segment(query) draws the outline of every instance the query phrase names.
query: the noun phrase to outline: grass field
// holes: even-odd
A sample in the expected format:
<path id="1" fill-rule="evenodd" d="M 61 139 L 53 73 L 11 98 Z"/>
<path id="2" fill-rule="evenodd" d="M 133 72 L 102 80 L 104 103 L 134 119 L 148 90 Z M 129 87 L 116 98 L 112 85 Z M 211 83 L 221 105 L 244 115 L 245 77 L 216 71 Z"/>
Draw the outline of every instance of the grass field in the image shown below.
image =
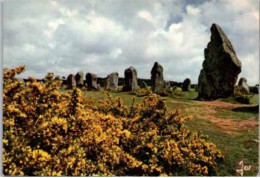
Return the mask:
<path id="1" fill-rule="evenodd" d="M 258 105 L 258 95 L 253 95 L 250 100 L 250 104 L 241 104 L 234 101 L 232 97 L 225 99 L 221 99 L 213 101 L 198 101 L 194 99 L 197 97 L 197 92 L 193 90 L 188 92 L 184 92 L 183 96 L 177 97 L 178 98 L 163 97 L 169 109 L 173 111 L 178 110 L 184 115 L 192 115 L 193 119 L 187 121 L 186 126 L 193 131 L 198 131 L 205 135 L 209 135 L 209 140 L 216 144 L 222 151 L 225 157 L 224 164 L 219 166 L 219 170 L 218 174 L 223 176 L 236 175 L 236 169 L 239 169 L 238 165 L 240 161 L 244 160 L 244 165 L 251 165 L 251 170 L 243 172 L 245 176 L 253 176 L 257 175 L 258 169 L 258 110 L 254 106 Z M 132 99 L 135 95 L 127 92 L 111 92 L 112 96 L 117 97 L 117 96 L 121 97 L 126 105 L 131 105 Z M 86 91 L 83 93 L 85 97 L 91 97 L 96 100 L 101 99 L 106 97 L 103 91 Z M 134 102 L 141 102 L 144 97 L 136 97 Z"/>

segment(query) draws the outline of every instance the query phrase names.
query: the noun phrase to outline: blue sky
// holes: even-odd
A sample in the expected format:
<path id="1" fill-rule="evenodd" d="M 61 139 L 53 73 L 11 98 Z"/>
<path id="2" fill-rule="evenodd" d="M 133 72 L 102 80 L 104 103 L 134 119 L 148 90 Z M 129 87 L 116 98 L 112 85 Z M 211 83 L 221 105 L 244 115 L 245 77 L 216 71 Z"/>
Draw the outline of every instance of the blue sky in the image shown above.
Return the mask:
<path id="1" fill-rule="evenodd" d="M 259 76 L 259 0 L 148 0 L 99 0 L 14 0 L 4 1 L 4 56 L 3 63 L 4 67 L 14 67 L 25 64 L 28 70 L 20 77 L 34 76 L 42 79 L 47 72 L 53 72 L 58 75 L 65 76 L 79 71 L 96 73 L 100 77 L 104 77 L 112 72 L 118 72 L 120 77 L 123 77 L 124 70 L 130 66 L 136 67 L 139 78 L 150 78 L 150 71 L 155 61 L 159 62 L 164 68 L 164 79 L 180 82 L 189 77 L 193 83 L 197 83 L 204 58 L 204 49 L 210 39 L 210 28 L 213 22 L 219 24 L 233 44 L 238 57 L 242 63 L 242 71 L 239 77 L 246 77 L 250 85 L 258 84 Z"/>

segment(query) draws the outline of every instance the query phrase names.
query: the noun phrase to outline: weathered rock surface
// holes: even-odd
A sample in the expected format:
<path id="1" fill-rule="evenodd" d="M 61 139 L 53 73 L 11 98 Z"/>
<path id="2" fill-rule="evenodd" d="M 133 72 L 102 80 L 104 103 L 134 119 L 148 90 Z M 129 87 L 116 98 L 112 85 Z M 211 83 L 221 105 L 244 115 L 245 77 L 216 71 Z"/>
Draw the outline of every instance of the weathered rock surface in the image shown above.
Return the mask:
<path id="1" fill-rule="evenodd" d="M 98 90 L 99 88 L 97 82 L 97 75 L 92 73 L 88 73 L 87 72 L 86 77 L 87 88 L 91 90 Z"/>
<path id="2" fill-rule="evenodd" d="M 75 78 L 77 87 L 83 87 L 84 85 L 84 73 L 81 71 L 80 71 L 76 74 Z"/>
<path id="3" fill-rule="evenodd" d="M 163 67 L 157 62 L 155 62 L 153 67 L 151 71 L 151 83 L 152 91 L 156 93 L 163 90 L 165 86 L 165 83 L 163 77 Z"/>
<path id="4" fill-rule="evenodd" d="M 198 98 L 201 99 L 211 100 L 223 97 L 228 97 L 234 93 L 234 87 L 236 83 L 238 75 L 241 71 L 241 63 L 237 57 L 234 49 L 230 41 L 219 26 L 216 24 L 211 25 L 211 40 L 208 44 L 204 52 L 205 59 L 203 63 L 203 68 L 200 73 L 199 77 L 198 86 Z"/>
<path id="5" fill-rule="evenodd" d="M 106 79 L 106 84 L 105 89 L 108 90 L 117 90 L 118 88 L 118 73 L 116 72 L 109 74 Z"/>
<path id="6" fill-rule="evenodd" d="M 126 69 L 124 73 L 125 77 L 125 84 L 123 88 L 123 91 L 136 91 L 138 89 L 137 76 L 137 72 L 135 68 L 131 66 L 130 67 Z"/>
<path id="7" fill-rule="evenodd" d="M 239 81 L 238 86 L 242 87 L 247 93 L 248 95 L 250 93 L 250 89 L 247 83 L 247 79 L 243 77 L 241 77 Z"/>
<path id="8" fill-rule="evenodd" d="M 67 83 L 66 81 L 67 87 L 68 89 L 72 89 L 76 87 L 76 83 L 75 76 L 72 74 L 70 74 L 67 78 Z"/>
<path id="9" fill-rule="evenodd" d="M 189 91 L 191 88 L 191 80 L 188 78 L 186 78 L 183 83 L 182 87 L 182 91 Z"/>
<path id="10" fill-rule="evenodd" d="M 147 88 L 147 83 L 145 81 L 141 81 L 140 86 L 140 88 Z"/>

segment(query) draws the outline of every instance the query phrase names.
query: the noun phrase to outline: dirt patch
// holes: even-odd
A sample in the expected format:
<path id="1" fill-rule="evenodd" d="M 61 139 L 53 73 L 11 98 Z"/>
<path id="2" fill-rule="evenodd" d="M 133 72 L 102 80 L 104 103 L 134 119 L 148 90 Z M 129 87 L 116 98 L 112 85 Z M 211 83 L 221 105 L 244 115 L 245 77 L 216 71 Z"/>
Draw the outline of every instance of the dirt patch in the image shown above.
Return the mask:
<path id="1" fill-rule="evenodd" d="M 234 103 L 230 103 L 222 101 L 216 100 L 213 101 L 195 101 L 196 103 L 200 103 L 201 105 L 208 106 L 214 108 L 218 108 L 231 109 L 244 106 L 249 106 L 247 105 L 236 103 L 236 104 Z"/>
<path id="2" fill-rule="evenodd" d="M 199 101 L 193 100 L 189 102 L 178 100 L 170 100 L 170 102 L 174 103 L 190 105 L 191 106 L 196 106 L 211 107 L 212 109 L 219 108 L 231 109 L 244 106 L 248 106 L 249 105 L 239 104 L 230 103 L 226 102 L 217 100 L 211 101 Z"/>
<path id="3" fill-rule="evenodd" d="M 249 118 L 245 120 L 235 120 L 229 117 L 229 118 L 217 116 L 217 113 L 221 111 L 231 111 L 235 108 L 245 107 L 249 107 L 252 105 L 237 104 L 225 102 L 217 100 L 211 101 L 196 101 L 194 100 L 190 102 L 188 102 L 177 100 L 172 100 L 169 102 L 183 106 L 182 109 L 183 113 L 188 113 L 195 117 L 197 117 L 208 120 L 214 124 L 212 125 L 220 129 L 229 134 L 238 133 L 243 130 L 255 128 L 259 127 L 258 126 L 258 120 L 256 120 Z"/>
<path id="4" fill-rule="evenodd" d="M 258 121 L 259 120 L 251 120 L 237 121 L 232 119 L 226 118 L 220 118 L 214 115 L 208 115 L 205 117 L 204 118 L 210 121 L 218 128 L 219 128 L 224 131 L 228 133 L 234 132 L 238 132 L 242 130 L 245 130 L 251 128 L 257 128 L 259 124 Z"/>

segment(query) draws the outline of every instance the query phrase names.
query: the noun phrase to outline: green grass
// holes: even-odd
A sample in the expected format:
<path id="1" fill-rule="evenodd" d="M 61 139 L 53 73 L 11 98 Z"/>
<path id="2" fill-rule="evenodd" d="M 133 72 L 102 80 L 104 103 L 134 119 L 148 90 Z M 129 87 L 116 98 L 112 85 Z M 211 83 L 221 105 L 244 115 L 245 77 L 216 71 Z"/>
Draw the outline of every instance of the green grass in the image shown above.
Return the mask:
<path id="1" fill-rule="evenodd" d="M 257 94 L 251 94 L 253 95 L 248 95 L 250 103 L 251 104 L 259 104 L 259 95 Z M 240 102 L 236 101 L 234 96 L 229 96 L 231 97 L 218 99 L 225 102 L 235 103 L 239 103 Z"/>
<path id="2" fill-rule="evenodd" d="M 182 99 L 189 100 L 193 100 L 197 98 L 198 94 L 199 93 L 194 90 L 196 89 L 192 89 L 189 91 L 183 92 L 184 96 L 180 97 Z"/>
<path id="3" fill-rule="evenodd" d="M 254 94 L 250 99 L 250 103 L 255 104 L 259 104 L 259 95 L 258 94 Z"/>
<path id="4" fill-rule="evenodd" d="M 237 169 L 237 164 L 242 160 L 244 160 L 245 164 L 249 164 L 253 166 L 252 170 L 244 173 L 244 175 L 251 176 L 255 176 L 258 171 L 258 148 L 257 143 L 253 141 L 258 139 L 258 130 L 256 129 L 241 132 L 237 134 L 230 134 L 222 131 L 221 129 L 214 127 L 210 121 L 196 117 L 186 122 L 186 126 L 192 131 L 200 131 L 204 135 L 208 135 L 211 142 L 215 143 L 225 157 L 224 164 L 218 166 L 218 176 L 230 176 L 236 174 L 235 170 Z M 247 145 L 244 143 L 248 143 Z"/>
<path id="5" fill-rule="evenodd" d="M 222 152 L 225 158 L 223 164 L 219 165 L 217 174 L 221 176 L 234 176 L 236 173 L 237 166 L 240 161 L 244 160 L 244 164 L 252 166 L 251 170 L 244 172 L 244 176 L 256 176 L 258 171 L 258 143 L 254 140 L 258 140 L 258 128 L 245 129 L 235 133 L 226 132 L 217 127 L 209 120 L 202 117 L 210 114 L 205 106 L 205 101 L 199 102 L 194 100 L 197 96 L 197 92 L 194 90 L 192 90 L 187 92 L 183 92 L 183 96 L 176 98 L 162 97 L 165 101 L 168 110 L 172 111 L 179 110 L 184 116 L 189 115 L 193 115 L 193 119 L 186 122 L 186 126 L 192 131 L 198 131 L 205 135 L 209 135 L 209 141 L 214 142 Z M 257 120 L 259 115 L 258 110 L 253 110 L 249 107 L 253 106 L 252 104 L 245 107 L 238 107 L 234 104 L 235 109 L 229 108 L 223 108 L 219 109 L 219 107 L 214 108 L 215 110 L 214 114 L 216 117 L 233 119 L 239 122 L 241 120 Z M 125 104 L 131 106 L 133 94 L 126 92 L 109 92 L 114 97 L 121 97 Z M 96 100 L 106 98 L 104 92 L 100 91 L 86 91 L 82 93 L 86 97 L 91 97 Z M 254 95 L 249 101 L 254 104 L 258 104 L 258 95 Z M 234 103 L 231 97 L 226 99 L 219 99 L 222 101 Z M 135 97 L 135 102 L 140 103 L 142 101 L 143 97 Z"/>
<path id="6" fill-rule="evenodd" d="M 110 94 L 114 97 L 120 97 L 128 107 L 129 106 L 132 104 L 133 98 L 134 96 L 135 98 L 135 102 L 141 102 L 143 97 L 137 97 L 134 95 L 130 93 L 126 92 L 110 92 Z M 96 100 L 105 99 L 107 97 L 104 92 L 100 91 L 85 91 L 87 92 L 83 92 L 83 96 L 87 97 L 91 97 Z"/>
<path id="7" fill-rule="evenodd" d="M 196 89 L 192 89 L 189 91 L 181 92 L 182 96 L 176 96 L 172 97 L 175 99 L 182 100 L 188 100 L 186 101 L 190 100 L 193 100 L 197 98 L 198 94 L 199 93 L 194 90 Z M 177 90 L 180 91 L 181 91 L 181 88 L 178 87 Z"/>
<path id="8" fill-rule="evenodd" d="M 217 112 L 217 116 L 224 118 L 229 118 L 237 120 L 257 120 L 258 118 L 258 113 L 252 112 L 240 112 L 229 110 L 221 110 Z"/>

